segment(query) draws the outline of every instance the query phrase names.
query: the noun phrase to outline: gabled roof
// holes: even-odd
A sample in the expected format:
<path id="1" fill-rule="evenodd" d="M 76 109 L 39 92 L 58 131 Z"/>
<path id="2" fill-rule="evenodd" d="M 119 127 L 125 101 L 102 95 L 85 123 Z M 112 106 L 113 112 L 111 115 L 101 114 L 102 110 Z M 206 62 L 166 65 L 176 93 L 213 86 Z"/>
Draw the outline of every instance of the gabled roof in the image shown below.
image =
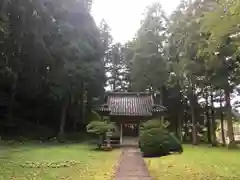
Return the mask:
<path id="1" fill-rule="evenodd" d="M 128 93 L 124 92 L 115 92 L 113 93 L 109 93 L 106 98 L 106 102 L 105 109 L 103 106 L 102 111 L 106 110 L 106 105 L 109 107 L 107 108 L 112 116 L 152 116 L 153 108 L 155 107 L 152 95 L 149 93 L 138 93 L 134 92 Z M 163 108 L 159 110 L 160 111 L 164 110 L 163 109 Z"/>

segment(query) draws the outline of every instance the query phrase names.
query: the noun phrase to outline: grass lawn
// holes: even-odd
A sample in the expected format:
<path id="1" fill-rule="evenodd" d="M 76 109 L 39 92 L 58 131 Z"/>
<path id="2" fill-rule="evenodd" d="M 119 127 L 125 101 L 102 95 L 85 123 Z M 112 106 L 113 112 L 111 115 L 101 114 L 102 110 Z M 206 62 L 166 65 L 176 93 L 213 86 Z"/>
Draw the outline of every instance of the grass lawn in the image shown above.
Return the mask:
<path id="1" fill-rule="evenodd" d="M 106 180 L 110 179 L 114 172 L 114 166 L 116 165 L 120 152 L 119 150 L 115 150 L 110 152 L 95 151 L 93 146 L 87 145 L 78 145 L 23 145 L 15 148 L 11 147 L 0 146 L 0 180 Z"/>
<path id="2" fill-rule="evenodd" d="M 213 148 L 201 146 L 196 147 L 190 146 L 184 146 L 184 152 L 180 155 L 175 155 L 167 156 L 159 158 L 146 158 L 145 160 L 151 174 L 157 180 L 240 180 L 240 150 L 229 150 L 222 148 Z"/>

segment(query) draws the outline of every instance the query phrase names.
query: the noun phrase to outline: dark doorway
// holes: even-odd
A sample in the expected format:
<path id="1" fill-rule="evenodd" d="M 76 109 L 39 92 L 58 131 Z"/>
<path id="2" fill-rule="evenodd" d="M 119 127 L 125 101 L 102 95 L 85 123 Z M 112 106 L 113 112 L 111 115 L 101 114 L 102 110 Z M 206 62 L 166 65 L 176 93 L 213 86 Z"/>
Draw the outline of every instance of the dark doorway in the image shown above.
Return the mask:
<path id="1" fill-rule="evenodd" d="M 122 125 L 123 131 L 123 136 L 136 137 L 139 135 L 139 125 L 136 123 L 126 123 Z"/>

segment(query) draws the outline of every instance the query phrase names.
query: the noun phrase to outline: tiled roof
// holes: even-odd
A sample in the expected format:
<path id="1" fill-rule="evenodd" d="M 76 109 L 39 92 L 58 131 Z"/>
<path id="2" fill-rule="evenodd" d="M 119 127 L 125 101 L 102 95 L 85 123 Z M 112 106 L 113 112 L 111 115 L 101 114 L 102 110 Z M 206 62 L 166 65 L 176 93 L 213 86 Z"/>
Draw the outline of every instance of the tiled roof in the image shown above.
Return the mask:
<path id="1" fill-rule="evenodd" d="M 154 104 L 152 95 L 148 93 L 109 93 L 107 97 L 107 102 L 106 102 L 110 110 L 110 115 L 130 116 L 151 116 L 152 114 L 152 108 Z"/>

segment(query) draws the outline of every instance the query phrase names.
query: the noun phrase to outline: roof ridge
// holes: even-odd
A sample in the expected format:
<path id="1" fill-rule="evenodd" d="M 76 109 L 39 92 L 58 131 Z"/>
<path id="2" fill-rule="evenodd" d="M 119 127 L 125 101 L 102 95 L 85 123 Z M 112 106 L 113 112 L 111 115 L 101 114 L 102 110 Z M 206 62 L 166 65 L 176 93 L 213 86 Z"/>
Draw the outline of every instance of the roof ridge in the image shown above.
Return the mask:
<path id="1" fill-rule="evenodd" d="M 107 95 L 154 95 L 150 92 L 108 92 Z"/>

